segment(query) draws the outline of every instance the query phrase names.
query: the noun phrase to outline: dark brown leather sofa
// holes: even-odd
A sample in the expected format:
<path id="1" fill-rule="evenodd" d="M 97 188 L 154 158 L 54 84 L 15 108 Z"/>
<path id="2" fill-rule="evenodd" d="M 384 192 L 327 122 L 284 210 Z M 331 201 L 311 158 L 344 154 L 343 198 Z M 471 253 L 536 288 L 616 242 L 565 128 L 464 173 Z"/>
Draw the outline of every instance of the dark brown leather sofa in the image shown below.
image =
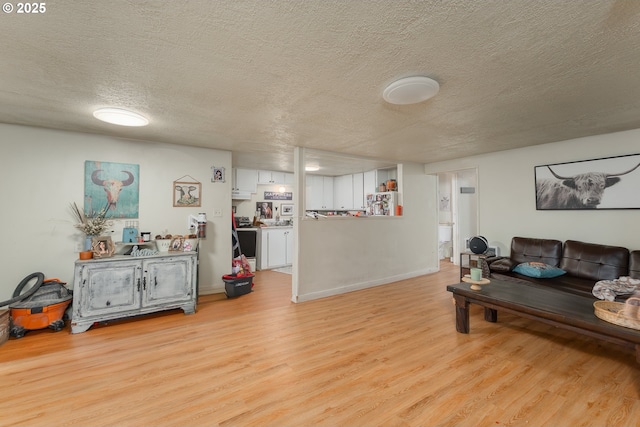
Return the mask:
<path id="1" fill-rule="evenodd" d="M 595 283 L 601 280 L 607 280 L 616 279 L 622 276 L 629 276 L 640 279 L 640 251 L 630 251 L 625 247 L 603 245 L 570 240 L 563 243 L 559 240 L 515 237 L 511 241 L 510 257 L 488 259 L 491 277 L 523 284 L 530 283 L 536 283 L 547 286 L 551 286 L 567 292 L 594 297 L 591 292 Z M 526 262 L 539 262 L 563 269 L 567 274 L 552 278 L 532 278 L 512 271 L 518 264 Z"/>

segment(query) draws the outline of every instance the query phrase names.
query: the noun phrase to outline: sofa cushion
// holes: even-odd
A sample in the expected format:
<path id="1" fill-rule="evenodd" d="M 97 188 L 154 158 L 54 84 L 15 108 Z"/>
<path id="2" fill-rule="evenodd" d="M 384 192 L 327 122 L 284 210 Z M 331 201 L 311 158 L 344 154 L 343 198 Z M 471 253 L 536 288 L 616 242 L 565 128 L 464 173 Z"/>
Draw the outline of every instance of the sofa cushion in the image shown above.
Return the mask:
<path id="1" fill-rule="evenodd" d="M 558 267 L 562 256 L 562 242 L 558 240 L 548 239 L 542 239 L 519 237 L 512 237 L 510 259 L 517 264 L 528 262 L 539 262 Z"/>
<path id="2" fill-rule="evenodd" d="M 559 267 L 564 270 L 570 275 L 580 278 L 596 281 L 615 279 L 629 274 L 629 250 L 623 247 L 594 244 L 570 240 L 567 240 L 564 245 L 562 257 Z"/>
<path id="3" fill-rule="evenodd" d="M 552 278 L 560 276 L 567 273 L 565 271 L 557 267 L 552 266 L 547 264 L 536 262 L 529 262 L 525 263 L 522 263 L 516 266 L 513 270 L 515 272 L 524 275 L 528 277 L 539 278 Z"/>
<path id="4" fill-rule="evenodd" d="M 491 271 L 506 272 L 512 271 L 517 264 L 517 263 L 513 261 L 509 258 L 502 258 L 497 260 L 490 263 L 489 266 Z"/>

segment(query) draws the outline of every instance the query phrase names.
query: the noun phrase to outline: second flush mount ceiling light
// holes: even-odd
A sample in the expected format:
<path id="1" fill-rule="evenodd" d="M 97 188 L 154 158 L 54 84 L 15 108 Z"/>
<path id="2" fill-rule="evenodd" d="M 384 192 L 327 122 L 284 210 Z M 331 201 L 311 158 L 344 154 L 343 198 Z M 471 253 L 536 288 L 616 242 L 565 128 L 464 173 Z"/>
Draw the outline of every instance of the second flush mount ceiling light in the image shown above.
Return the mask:
<path id="1" fill-rule="evenodd" d="M 390 84 L 383 90 L 383 99 L 391 104 L 402 105 L 416 104 L 428 100 L 437 94 L 439 90 L 439 86 L 438 82 L 430 78 L 422 76 L 415 76 L 401 79 Z"/>

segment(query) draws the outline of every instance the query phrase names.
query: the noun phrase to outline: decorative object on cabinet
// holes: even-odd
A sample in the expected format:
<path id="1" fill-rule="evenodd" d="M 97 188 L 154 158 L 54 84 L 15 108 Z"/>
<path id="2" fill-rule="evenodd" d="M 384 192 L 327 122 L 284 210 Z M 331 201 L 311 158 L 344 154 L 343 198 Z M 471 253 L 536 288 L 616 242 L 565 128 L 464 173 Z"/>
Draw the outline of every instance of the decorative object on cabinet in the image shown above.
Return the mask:
<path id="1" fill-rule="evenodd" d="M 159 311 L 180 308 L 187 314 L 195 313 L 197 300 L 197 252 L 184 252 L 135 258 L 125 257 L 83 261 L 75 261 L 74 283 L 73 290 L 74 296 L 71 333 L 79 333 L 88 330 L 94 323 L 146 314 Z"/>
<path id="2" fill-rule="evenodd" d="M 156 247 L 159 252 L 168 252 L 170 247 L 171 247 L 171 238 L 166 238 L 156 237 L 155 241 Z"/>
<path id="3" fill-rule="evenodd" d="M 225 168 L 223 167 L 218 167 L 212 166 L 212 175 L 211 182 L 219 182 L 224 183 L 225 181 Z"/>
<path id="4" fill-rule="evenodd" d="M 109 228 L 114 224 L 106 218 L 107 209 L 106 205 L 101 211 L 88 211 L 80 209 L 75 202 L 70 205 L 72 214 L 77 222 L 74 226 L 83 232 L 87 236 L 101 235 Z"/>
<path id="5" fill-rule="evenodd" d="M 173 236 L 169 247 L 169 251 L 172 252 L 179 251 L 183 251 L 184 242 L 184 238 L 181 236 Z"/>
<path id="6" fill-rule="evenodd" d="M 284 216 L 292 216 L 293 214 L 294 205 L 292 204 L 281 204 L 281 215 Z"/>
<path id="7" fill-rule="evenodd" d="M 139 164 L 129 164 L 94 161 L 85 161 L 85 195 L 84 212 L 93 212 L 96 206 L 106 206 L 106 217 L 122 219 L 129 218 L 138 218 L 139 202 Z"/>
<path id="8" fill-rule="evenodd" d="M 145 247 L 134 245 L 131 250 L 129 254 L 130 256 L 135 257 L 157 255 L 159 252 L 156 250 Z"/>
<path id="9" fill-rule="evenodd" d="M 201 183 L 199 182 L 189 175 L 186 175 L 173 182 L 173 207 L 201 207 Z M 192 179 L 194 181 L 180 181 L 187 177 Z"/>
<path id="10" fill-rule="evenodd" d="M 640 198 L 637 190 L 640 185 L 640 154 L 629 155 L 564 163 L 535 166 L 536 210 L 566 210 L 611 209 L 640 209 Z M 607 188 L 615 185 L 615 189 L 607 190 Z"/>
<path id="11" fill-rule="evenodd" d="M 98 236 L 92 238 L 92 245 L 91 249 L 93 254 L 93 258 L 107 258 L 112 256 L 115 252 L 115 247 L 113 242 L 110 236 Z"/>

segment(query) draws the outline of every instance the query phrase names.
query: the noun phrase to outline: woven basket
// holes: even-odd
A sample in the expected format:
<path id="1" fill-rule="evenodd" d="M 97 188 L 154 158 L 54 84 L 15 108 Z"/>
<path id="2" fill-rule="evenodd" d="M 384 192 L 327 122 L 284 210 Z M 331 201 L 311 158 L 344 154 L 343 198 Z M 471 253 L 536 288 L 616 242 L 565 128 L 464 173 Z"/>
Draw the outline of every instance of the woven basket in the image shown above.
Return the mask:
<path id="1" fill-rule="evenodd" d="M 640 319 L 628 316 L 625 312 L 625 308 L 626 304 L 617 302 L 603 301 L 596 301 L 594 304 L 594 312 L 597 317 L 605 321 L 621 326 L 633 329 L 640 330 Z"/>

